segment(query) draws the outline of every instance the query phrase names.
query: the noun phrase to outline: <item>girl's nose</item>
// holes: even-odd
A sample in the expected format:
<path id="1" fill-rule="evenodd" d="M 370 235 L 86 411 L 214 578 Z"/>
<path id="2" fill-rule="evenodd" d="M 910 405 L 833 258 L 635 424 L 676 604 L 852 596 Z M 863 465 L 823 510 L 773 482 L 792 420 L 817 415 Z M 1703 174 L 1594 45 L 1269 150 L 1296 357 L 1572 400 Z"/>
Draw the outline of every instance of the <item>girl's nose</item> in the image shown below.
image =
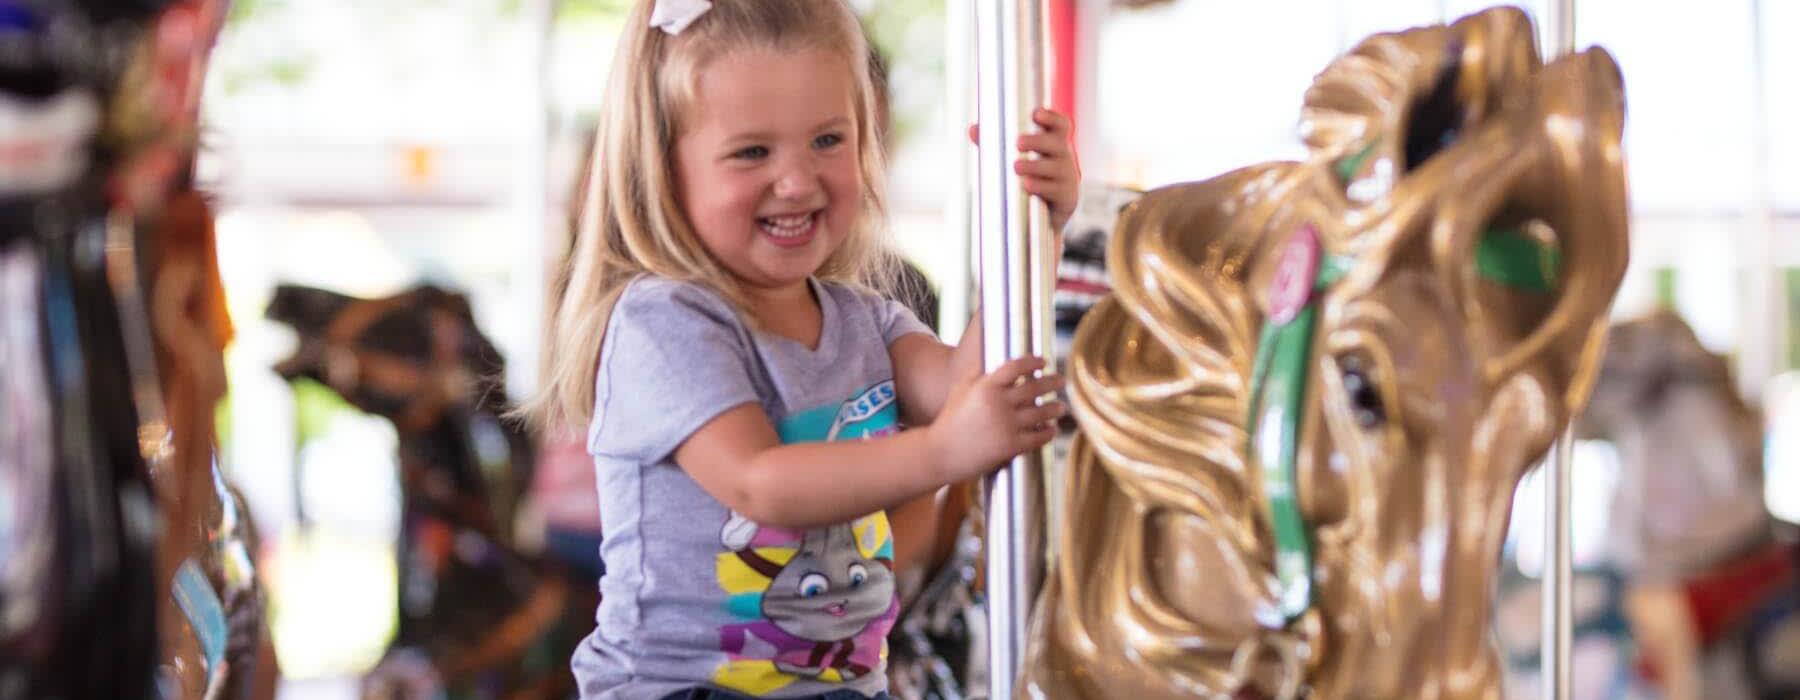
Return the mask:
<path id="1" fill-rule="evenodd" d="M 809 198 L 817 194 L 822 189 L 817 169 L 810 159 L 797 159 L 784 168 L 775 184 L 774 193 L 776 197 L 789 200 L 800 200 Z"/>

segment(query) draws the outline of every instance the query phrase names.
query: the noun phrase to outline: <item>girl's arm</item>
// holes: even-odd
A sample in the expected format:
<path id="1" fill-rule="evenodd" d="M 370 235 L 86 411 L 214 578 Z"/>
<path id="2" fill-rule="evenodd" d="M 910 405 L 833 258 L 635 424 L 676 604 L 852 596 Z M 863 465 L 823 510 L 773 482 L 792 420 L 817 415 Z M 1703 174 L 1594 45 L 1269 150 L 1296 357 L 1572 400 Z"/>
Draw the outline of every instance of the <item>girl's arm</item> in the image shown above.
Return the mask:
<path id="1" fill-rule="evenodd" d="M 755 404 L 740 405 L 707 422 L 675 450 L 674 460 L 711 495 L 749 520 L 768 526 L 802 529 L 849 521 L 917 497 L 945 484 L 969 479 L 1018 454 L 1045 444 L 1054 434 L 1054 422 L 1065 410 L 1061 403 L 1037 405 L 1036 397 L 1056 391 L 1061 378 L 1029 376 L 1044 365 L 1038 358 L 1025 358 L 1008 363 L 997 371 L 962 382 L 943 400 L 947 420 L 928 427 L 870 440 L 781 444 L 766 414 Z"/>
<path id="2" fill-rule="evenodd" d="M 892 343 L 888 351 L 893 362 L 903 421 L 908 425 L 919 426 L 931 424 L 941 411 L 952 387 L 981 374 L 983 346 L 981 327 L 982 313 L 977 309 L 957 346 L 949 346 L 930 334 L 920 333 L 903 336 Z"/>

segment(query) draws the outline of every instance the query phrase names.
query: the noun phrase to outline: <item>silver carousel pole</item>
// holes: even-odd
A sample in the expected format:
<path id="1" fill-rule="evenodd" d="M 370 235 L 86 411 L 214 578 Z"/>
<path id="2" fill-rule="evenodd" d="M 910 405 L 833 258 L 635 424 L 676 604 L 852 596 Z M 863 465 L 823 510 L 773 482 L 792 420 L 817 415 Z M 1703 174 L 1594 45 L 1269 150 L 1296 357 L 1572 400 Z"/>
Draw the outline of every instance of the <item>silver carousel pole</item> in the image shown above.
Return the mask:
<path id="1" fill-rule="evenodd" d="M 978 205 L 984 366 L 990 371 L 1018 356 L 1049 354 L 1049 281 L 1041 278 L 1054 272 L 1051 234 L 1042 207 L 1029 199 L 1011 165 L 1019 156 L 1017 138 L 1032 129 L 1031 112 L 1046 102 L 1044 0 L 975 0 L 977 49 L 974 69 L 978 84 Z M 988 479 L 986 506 L 986 581 L 989 622 L 989 699 L 1011 699 L 1026 644 L 1028 614 L 1035 595 L 1041 552 L 1037 551 L 1042 481 L 1047 452 L 1034 452 L 1019 456 Z"/>
<path id="2" fill-rule="evenodd" d="M 1572 425 L 1553 444 L 1544 476 L 1545 496 L 1544 585 L 1540 654 L 1542 678 L 1540 697 L 1550 700 L 1567 700 L 1571 697 L 1572 599 L 1572 558 L 1570 532 L 1570 500 L 1572 460 L 1574 438 Z M 1548 29 L 1545 33 L 1543 52 L 1547 60 L 1573 53 L 1575 48 L 1575 0 L 1550 0 Z"/>
<path id="3" fill-rule="evenodd" d="M 958 243 L 951 252 L 949 269 L 945 271 L 940 288 L 939 335 L 947 342 L 958 342 L 964 333 L 981 331 L 967 326 L 971 313 L 979 301 L 972 299 L 976 285 L 974 264 L 978 233 L 974 204 L 976 158 L 967 146 L 966 127 L 977 119 L 975 102 L 976 78 L 973 65 L 975 46 L 973 7 L 952 3 L 946 14 L 945 98 L 946 130 L 943 137 L 956 155 L 953 166 L 945 173 L 946 208 L 944 225 Z"/>
<path id="4" fill-rule="evenodd" d="M 1779 269 L 1781 243 L 1775 232 L 1776 215 L 1771 175 L 1769 104 L 1771 94 L 1768 69 L 1765 59 L 1770 32 L 1762 23 L 1765 1 L 1751 0 L 1751 139 L 1752 149 L 1751 186 L 1752 198 L 1746 244 L 1739 249 L 1749 251 L 1746 278 L 1751 292 L 1740 316 L 1739 327 L 1749 332 L 1739 343 L 1739 391 L 1753 399 L 1763 396 L 1769 381 L 1784 370 L 1782 351 L 1789 331 L 1786 309 L 1786 288 Z"/>
<path id="5" fill-rule="evenodd" d="M 1550 700 L 1568 700 L 1571 690 L 1570 655 L 1572 640 L 1572 566 L 1570 532 L 1570 498 L 1573 437 L 1571 428 L 1553 444 L 1545 476 L 1546 519 L 1550 521 L 1545 528 L 1545 569 L 1540 657 L 1542 661 L 1542 688 L 1540 697 Z"/>

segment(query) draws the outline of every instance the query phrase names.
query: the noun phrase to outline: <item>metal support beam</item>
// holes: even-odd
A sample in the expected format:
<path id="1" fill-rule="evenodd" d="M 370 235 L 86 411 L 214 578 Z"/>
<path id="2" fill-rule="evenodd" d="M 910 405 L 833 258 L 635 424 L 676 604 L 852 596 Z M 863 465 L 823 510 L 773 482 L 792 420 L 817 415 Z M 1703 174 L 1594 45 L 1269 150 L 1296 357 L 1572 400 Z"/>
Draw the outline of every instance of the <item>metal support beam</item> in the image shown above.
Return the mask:
<path id="1" fill-rule="evenodd" d="M 945 184 L 946 199 L 945 224 L 957 244 L 940 284 L 939 336 L 947 343 L 957 343 L 964 332 L 981 332 L 966 327 L 974 307 L 974 250 L 978 243 L 978 231 L 974 215 L 973 198 L 976 160 L 967 146 L 966 126 L 978 119 L 974 102 L 976 83 L 974 68 L 974 7 L 952 2 L 946 9 L 945 105 L 947 129 L 944 136 L 955 156 Z"/>
<path id="2" fill-rule="evenodd" d="M 1569 700 L 1572 687 L 1571 663 L 1572 625 L 1572 559 L 1570 529 L 1570 500 L 1573 436 L 1571 427 L 1553 444 L 1544 476 L 1547 524 L 1545 528 L 1542 627 L 1542 637 L 1540 653 L 1542 678 L 1540 697 L 1549 700 Z"/>
<path id="3" fill-rule="evenodd" d="M 1046 9 L 1041 0 L 976 0 L 976 73 L 979 91 L 978 197 L 984 366 L 990 371 L 1012 359 L 1031 354 L 1048 355 L 1051 349 L 1050 289 L 1054 279 L 1054 249 L 1044 209 L 1024 192 L 1021 179 L 1011 167 L 1019 155 L 1017 137 L 1033 129 L 1031 110 L 1046 104 L 1045 35 Z M 1029 612 L 1041 573 L 1041 480 L 1049 453 L 1041 451 L 1020 456 L 988 478 L 986 502 L 987 598 L 989 609 L 989 698 L 1012 698 L 1026 643 Z"/>
<path id="4" fill-rule="evenodd" d="M 1740 391 L 1754 403 L 1761 404 L 1768 381 L 1786 370 L 1788 319 L 1786 285 L 1781 270 L 1780 242 L 1775 233 L 1775 213 L 1770 161 L 1769 86 L 1766 62 L 1768 33 L 1762 22 L 1764 1 L 1750 0 L 1751 100 L 1751 207 L 1739 255 L 1749 291 L 1740 312 L 1737 372 Z"/>
<path id="5" fill-rule="evenodd" d="M 1540 697 L 1550 700 L 1568 700 L 1571 694 L 1572 596 L 1572 557 L 1570 535 L 1570 498 L 1573 444 L 1573 427 L 1565 430 L 1553 445 L 1546 466 L 1545 483 L 1545 565 L 1543 583 L 1542 635 L 1540 651 L 1542 682 Z M 1548 26 L 1543 33 L 1543 54 L 1548 61 L 1575 51 L 1575 0 L 1550 0 Z M 1576 416 L 1570 415 L 1571 425 Z"/>
<path id="6" fill-rule="evenodd" d="M 507 364 L 506 389 L 515 397 L 528 395 L 536 390 L 543 328 L 547 321 L 550 268 L 547 240 L 550 235 L 549 195 L 550 107 L 549 73 L 554 20 L 560 0 L 528 0 L 524 2 L 520 44 L 526 55 L 519 78 L 527 88 L 527 98 L 515 106 L 514 122 L 522 138 L 513 173 L 510 201 L 522 235 L 516 237 L 511 264 L 514 276 L 507 305 L 512 320 L 503 331 L 500 339 L 512 360 Z"/>

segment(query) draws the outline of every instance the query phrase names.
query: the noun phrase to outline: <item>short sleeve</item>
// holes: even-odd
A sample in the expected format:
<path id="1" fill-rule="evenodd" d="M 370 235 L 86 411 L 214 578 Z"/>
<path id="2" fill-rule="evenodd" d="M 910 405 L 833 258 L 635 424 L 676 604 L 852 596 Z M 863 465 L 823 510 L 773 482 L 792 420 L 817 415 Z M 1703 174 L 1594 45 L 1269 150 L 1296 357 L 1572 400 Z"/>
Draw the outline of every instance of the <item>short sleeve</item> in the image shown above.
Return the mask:
<path id="1" fill-rule="evenodd" d="M 748 336 L 733 307 L 720 296 L 698 285 L 645 277 L 633 283 L 620 298 L 611 315 L 596 378 L 596 404 L 589 432 L 589 451 L 596 455 L 646 464 L 663 461 L 699 428 L 731 408 L 759 401 L 752 378 L 752 352 Z"/>
<path id="2" fill-rule="evenodd" d="M 924 325 L 910 309 L 898 301 L 877 297 L 872 301 L 876 308 L 877 321 L 881 332 L 884 345 L 891 345 L 900 338 L 910 334 L 921 333 L 935 335 L 932 330 Z"/>

